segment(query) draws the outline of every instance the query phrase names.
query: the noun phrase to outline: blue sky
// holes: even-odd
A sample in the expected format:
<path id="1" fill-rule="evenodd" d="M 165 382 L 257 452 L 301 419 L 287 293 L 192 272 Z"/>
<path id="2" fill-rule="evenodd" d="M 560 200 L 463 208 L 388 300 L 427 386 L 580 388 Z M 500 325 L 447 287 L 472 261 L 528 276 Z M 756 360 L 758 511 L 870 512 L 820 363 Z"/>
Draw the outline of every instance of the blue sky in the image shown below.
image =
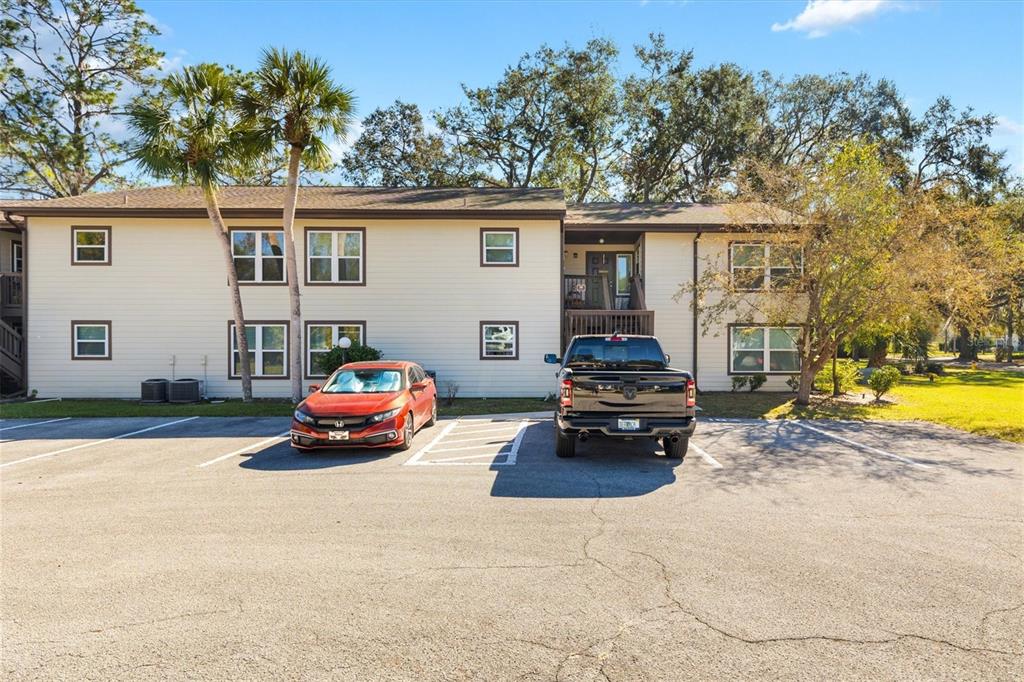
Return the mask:
<path id="1" fill-rule="evenodd" d="M 1002 120 L 992 143 L 1008 150 L 1016 172 L 1024 174 L 1024 2 L 927 2 L 871 0 L 831 3 L 803 2 L 397 2 L 233 2 L 143 0 L 138 4 L 154 18 L 164 33 L 156 41 L 174 65 L 213 61 L 253 68 L 262 46 L 279 45 L 320 56 L 331 64 L 337 80 L 356 92 L 359 117 L 398 98 L 418 104 L 426 111 L 458 103 L 461 82 L 482 86 L 496 81 L 505 66 L 543 43 L 580 45 L 593 36 L 613 39 L 623 52 L 619 71 L 628 72 L 635 66 L 631 47 L 652 32 L 664 32 L 671 47 L 693 49 L 698 65 L 731 61 L 753 71 L 768 70 L 785 75 L 844 71 L 892 79 L 918 113 L 940 95 L 947 95 L 958 105 L 996 114 Z"/>

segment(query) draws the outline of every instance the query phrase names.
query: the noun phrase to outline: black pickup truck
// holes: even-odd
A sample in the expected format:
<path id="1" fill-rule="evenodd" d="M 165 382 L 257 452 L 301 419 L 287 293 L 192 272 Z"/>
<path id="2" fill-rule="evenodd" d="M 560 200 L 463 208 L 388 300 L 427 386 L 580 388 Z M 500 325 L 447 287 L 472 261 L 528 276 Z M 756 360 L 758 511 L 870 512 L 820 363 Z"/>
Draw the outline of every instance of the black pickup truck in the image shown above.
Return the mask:
<path id="1" fill-rule="evenodd" d="M 683 459 L 696 424 L 695 386 L 692 374 L 668 367 L 669 359 L 654 336 L 612 335 L 584 335 L 572 337 L 563 359 L 549 353 L 544 362 L 561 365 L 558 374 L 560 384 L 559 405 L 555 415 L 556 429 L 556 454 L 560 457 L 574 457 L 577 443 L 596 435 L 625 439 L 647 437 L 661 440 L 668 458 Z"/>

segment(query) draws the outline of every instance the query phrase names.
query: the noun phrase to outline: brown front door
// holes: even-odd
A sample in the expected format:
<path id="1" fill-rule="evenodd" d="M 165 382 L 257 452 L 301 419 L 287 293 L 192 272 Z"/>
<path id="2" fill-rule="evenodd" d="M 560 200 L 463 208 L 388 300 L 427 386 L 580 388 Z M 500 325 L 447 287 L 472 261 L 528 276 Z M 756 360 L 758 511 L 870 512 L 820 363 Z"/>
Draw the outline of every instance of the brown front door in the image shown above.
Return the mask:
<path id="1" fill-rule="evenodd" d="M 604 252 L 588 251 L 586 255 L 587 259 L 587 275 L 592 276 L 601 275 L 608 286 L 608 299 L 610 306 L 614 309 L 628 309 L 630 294 L 630 278 L 634 273 L 634 253 L 629 251 L 617 252 Z"/>

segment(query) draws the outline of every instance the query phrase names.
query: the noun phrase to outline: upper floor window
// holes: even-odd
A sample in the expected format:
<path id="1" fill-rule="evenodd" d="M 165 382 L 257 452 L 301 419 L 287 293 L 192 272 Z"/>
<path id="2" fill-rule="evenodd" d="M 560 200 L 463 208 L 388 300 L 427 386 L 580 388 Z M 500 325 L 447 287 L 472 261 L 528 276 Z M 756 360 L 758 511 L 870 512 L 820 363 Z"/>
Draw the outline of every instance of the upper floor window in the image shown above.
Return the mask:
<path id="1" fill-rule="evenodd" d="M 247 324 L 245 330 L 249 354 L 251 375 L 255 378 L 287 378 L 287 337 L 288 325 L 284 322 L 263 322 Z M 241 374 L 240 357 L 234 323 L 229 323 L 229 330 L 231 355 L 230 378 L 240 378 Z"/>
<path id="2" fill-rule="evenodd" d="M 734 285 L 738 290 L 752 291 L 785 288 L 794 284 L 803 272 L 802 250 L 798 246 L 783 244 L 759 243 L 731 243 L 730 248 L 731 273 Z"/>
<path id="3" fill-rule="evenodd" d="M 306 284 L 339 284 L 356 285 L 364 283 L 364 229 L 344 230 L 320 230 L 308 229 L 306 233 L 307 249 Z"/>
<path id="4" fill-rule="evenodd" d="M 799 372 L 800 366 L 798 343 L 800 332 L 800 327 L 769 327 L 736 325 L 730 328 L 730 373 L 790 373 Z"/>
<path id="5" fill-rule="evenodd" d="M 355 345 L 365 345 L 365 322 L 307 322 L 306 326 L 307 364 L 307 376 L 311 378 L 326 376 L 320 367 L 318 359 L 340 344 L 341 338 L 348 338 Z"/>
<path id="6" fill-rule="evenodd" d="M 481 228 L 481 266 L 519 266 L 519 253 L 518 240 L 519 232 L 517 228 L 497 229 Z"/>
<path id="7" fill-rule="evenodd" d="M 72 360 L 111 360 L 111 321 L 72 321 Z"/>
<path id="8" fill-rule="evenodd" d="M 518 359 L 518 322 L 513 321 L 509 322 L 503 321 L 499 322 L 481 322 L 480 359 L 505 359 L 514 360 Z"/>
<path id="9" fill-rule="evenodd" d="M 284 232 L 277 230 L 238 229 L 231 231 L 232 252 L 239 283 L 285 283 L 284 250 Z"/>
<path id="10" fill-rule="evenodd" d="M 15 241 L 12 242 L 11 261 L 11 272 L 15 273 L 19 273 L 23 271 L 23 242 Z"/>
<path id="11" fill-rule="evenodd" d="M 110 249 L 111 227 L 72 227 L 72 265 L 111 265 L 111 253 Z"/>

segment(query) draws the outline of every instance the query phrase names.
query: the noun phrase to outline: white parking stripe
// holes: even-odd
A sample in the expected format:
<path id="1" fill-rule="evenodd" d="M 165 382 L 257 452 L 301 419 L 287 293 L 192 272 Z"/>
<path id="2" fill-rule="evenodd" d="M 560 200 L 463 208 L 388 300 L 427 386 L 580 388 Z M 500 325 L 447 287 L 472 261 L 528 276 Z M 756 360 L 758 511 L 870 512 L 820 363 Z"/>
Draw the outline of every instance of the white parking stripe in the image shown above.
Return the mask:
<path id="1" fill-rule="evenodd" d="M 493 448 L 497 445 L 503 447 L 509 444 L 509 439 L 505 439 L 499 443 L 486 443 L 478 445 L 472 445 L 449 448 L 431 449 L 431 453 L 451 452 L 487 448 Z M 448 444 L 446 441 L 444 445 Z"/>
<path id="2" fill-rule="evenodd" d="M 471 442 L 485 440 L 496 440 L 500 442 L 507 441 L 508 437 L 514 436 L 514 434 L 510 434 L 507 436 L 483 436 L 471 438 L 452 440 L 450 439 L 445 442 L 446 445 L 450 444 Z M 453 431 L 451 435 L 462 435 Z"/>
<path id="3" fill-rule="evenodd" d="M 443 466 L 453 465 L 478 466 L 514 466 L 526 426 L 531 422 L 528 418 L 514 423 L 503 424 L 497 429 L 476 432 L 490 433 L 491 435 L 477 438 L 446 440 L 447 436 L 460 436 L 473 431 L 455 431 L 457 427 L 464 424 L 466 420 L 459 419 L 451 423 L 429 443 L 403 464 L 426 466 L 434 465 Z M 484 448 L 492 449 L 498 446 L 498 451 L 472 455 L 466 455 L 437 459 L 423 460 L 423 455 L 450 452 L 465 452 Z M 478 440 L 486 440 L 499 441 L 475 445 L 459 445 L 459 447 L 447 447 L 437 448 L 437 446 L 470 442 Z M 504 461 L 480 462 L 463 461 L 461 460 L 504 457 Z M 507 431 L 511 428 L 515 428 L 514 433 L 506 433 L 502 435 L 494 435 L 495 431 Z M 484 420 L 473 420 L 479 422 Z"/>
<path id="4" fill-rule="evenodd" d="M 441 458 L 437 459 L 432 459 L 430 463 L 442 463 L 455 462 L 465 460 L 477 459 L 497 456 L 493 453 L 483 453 L 485 454 L 466 455 L 454 457 Z M 507 453 L 498 452 L 499 455 Z"/>
<path id="5" fill-rule="evenodd" d="M 451 435 L 460 436 L 475 434 L 494 434 L 502 431 L 506 431 L 517 427 L 516 423 L 515 424 L 503 425 L 499 427 L 491 429 L 466 431 L 462 430 L 453 432 Z"/>
<path id="6" fill-rule="evenodd" d="M 406 461 L 403 465 L 413 465 L 418 464 L 423 455 L 428 451 L 455 427 L 459 422 L 457 419 L 452 421 L 429 443 L 424 447 L 419 450 Z"/>
<path id="7" fill-rule="evenodd" d="M 836 434 L 830 433 L 824 430 L 796 420 L 789 420 L 788 422 L 803 428 L 863 450 L 905 463 L 918 468 L 926 469 L 930 469 L 931 467 L 911 459 L 904 457 L 861 443 L 852 440 Z"/>
<path id="8" fill-rule="evenodd" d="M 6 467 L 21 463 L 57 455 L 86 448 L 92 447 L 117 440 L 164 428 L 199 418 L 198 416 L 193 416 L 157 425 L 143 429 L 99 440 L 81 444 L 16 460 L 8 463 L 0 464 L 0 468 Z"/>
<path id="9" fill-rule="evenodd" d="M 702 459 L 708 464 L 717 469 L 723 468 L 723 465 L 701 447 L 695 443 L 690 439 L 689 447 L 693 448 Z"/>
<path id="10" fill-rule="evenodd" d="M 290 431 L 286 431 L 282 433 L 259 442 L 242 448 L 197 465 L 198 468 L 203 468 L 238 455 L 254 450 L 270 443 L 290 436 Z"/>
<path id="11" fill-rule="evenodd" d="M 0 428 L 0 432 L 3 432 L 11 430 L 40 425 L 63 421 L 71 419 L 71 417 L 65 417 L 63 418 L 58 418 L 42 421 Z"/>

